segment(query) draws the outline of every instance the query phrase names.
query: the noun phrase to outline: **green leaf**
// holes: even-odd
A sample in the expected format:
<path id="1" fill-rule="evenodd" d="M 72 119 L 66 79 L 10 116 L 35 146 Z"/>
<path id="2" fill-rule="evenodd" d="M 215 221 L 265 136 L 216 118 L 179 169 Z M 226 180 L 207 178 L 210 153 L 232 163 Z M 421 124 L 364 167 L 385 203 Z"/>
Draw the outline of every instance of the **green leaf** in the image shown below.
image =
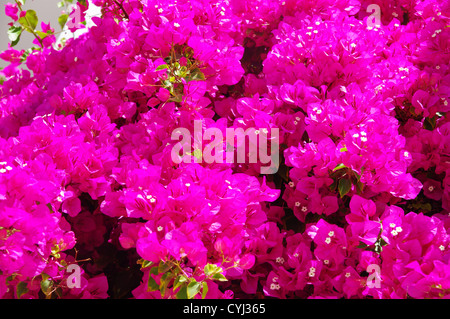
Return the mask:
<path id="1" fill-rule="evenodd" d="M 12 47 L 15 46 L 19 42 L 21 34 L 22 34 L 23 28 L 19 26 L 12 26 L 7 32 L 9 40 L 11 41 L 11 45 Z"/>
<path id="2" fill-rule="evenodd" d="M 42 39 L 43 39 L 52 34 L 54 34 L 50 31 L 51 30 L 47 31 L 47 33 L 41 32 L 43 31 L 36 30 L 35 33 Z"/>
<path id="3" fill-rule="evenodd" d="M 228 281 L 228 280 L 224 275 L 220 273 L 217 273 L 212 276 L 212 277 L 214 280 L 223 281 Z"/>
<path id="4" fill-rule="evenodd" d="M 341 179 L 339 182 L 338 187 L 339 193 L 341 198 L 347 194 L 351 189 L 352 184 L 351 183 L 348 179 Z"/>
<path id="5" fill-rule="evenodd" d="M 149 276 L 148 285 L 148 289 L 146 290 L 151 291 L 158 291 L 160 288 L 158 284 L 156 282 L 154 278 L 150 275 Z"/>
<path id="6" fill-rule="evenodd" d="M 357 181 L 356 186 L 356 188 L 359 194 L 361 194 L 363 190 L 364 186 L 364 184 L 362 182 L 358 181 Z"/>
<path id="7" fill-rule="evenodd" d="M 196 81 L 205 80 L 205 76 L 204 75 L 200 70 L 201 69 L 197 68 L 190 73 L 190 77 L 187 79 L 190 81 Z"/>
<path id="8" fill-rule="evenodd" d="M 159 289 L 161 293 L 161 298 L 164 298 L 166 290 L 168 285 L 172 279 L 173 278 L 173 274 L 169 272 L 167 272 L 161 277 L 160 282 Z"/>
<path id="9" fill-rule="evenodd" d="M 179 276 L 175 278 L 174 282 L 173 287 L 174 290 L 181 286 L 182 284 L 188 280 L 184 275 L 179 275 Z"/>
<path id="10" fill-rule="evenodd" d="M 22 296 L 28 292 L 30 290 L 27 287 L 27 282 L 19 282 L 16 288 L 17 298 L 20 299 L 21 297 Z"/>
<path id="11" fill-rule="evenodd" d="M 42 275 L 43 279 L 42 279 L 40 284 L 42 292 L 47 296 L 50 294 L 53 286 L 53 281 L 48 278 L 48 275 L 44 276 L 44 274 Z"/>
<path id="12" fill-rule="evenodd" d="M 206 280 L 204 283 L 203 281 L 202 287 L 203 285 L 202 292 L 202 299 L 206 299 L 205 298 L 208 292 L 208 286 Z"/>
<path id="13" fill-rule="evenodd" d="M 355 247 L 359 249 L 363 249 L 367 247 L 368 247 L 368 245 L 360 241 L 359 245 Z"/>
<path id="14" fill-rule="evenodd" d="M 141 269 L 144 268 L 146 268 L 152 265 L 153 263 L 153 262 L 145 260 L 143 260 L 141 264 Z"/>
<path id="15" fill-rule="evenodd" d="M 190 299 L 194 298 L 200 291 L 202 284 L 198 282 L 194 280 L 195 281 L 190 282 L 187 286 L 187 298 Z"/>
<path id="16" fill-rule="evenodd" d="M 169 263 L 170 262 L 166 262 L 162 261 L 159 264 L 158 268 L 158 272 L 159 274 L 164 273 L 165 273 L 172 268 L 171 267 Z"/>
<path id="17" fill-rule="evenodd" d="M 164 65 L 159 65 L 156 69 L 156 71 L 163 70 L 163 69 L 167 69 L 170 67 L 166 64 L 162 64 Z"/>
<path id="18" fill-rule="evenodd" d="M 347 168 L 347 166 L 346 166 L 342 163 L 338 165 L 333 169 L 333 172 L 340 169 Z"/>
<path id="19" fill-rule="evenodd" d="M 60 26 L 62 30 L 63 29 L 68 19 L 69 15 L 67 14 L 62 14 L 60 17 L 59 15 L 58 22 Z"/>
<path id="20" fill-rule="evenodd" d="M 222 268 L 214 264 L 210 264 L 208 263 L 204 268 L 204 272 L 207 277 L 208 277 L 217 273 L 221 273 L 222 272 Z"/>
<path id="21" fill-rule="evenodd" d="M 179 299 L 188 299 L 187 292 L 187 285 L 183 285 L 179 291 L 176 295 L 176 298 Z"/>
<path id="22" fill-rule="evenodd" d="M 424 128 L 431 131 L 435 129 L 436 125 L 436 116 L 432 117 L 434 118 L 428 118 L 430 117 L 425 118 L 424 122 L 423 123 Z"/>
<path id="23" fill-rule="evenodd" d="M 157 275 L 158 273 L 158 266 L 155 266 L 150 269 L 150 274 L 152 274 Z"/>
<path id="24" fill-rule="evenodd" d="M 38 23 L 38 18 L 36 12 L 33 10 L 27 10 L 25 16 L 18 19 L 18 22 L 26 29 L 31 32 L 34 31 Z"/>

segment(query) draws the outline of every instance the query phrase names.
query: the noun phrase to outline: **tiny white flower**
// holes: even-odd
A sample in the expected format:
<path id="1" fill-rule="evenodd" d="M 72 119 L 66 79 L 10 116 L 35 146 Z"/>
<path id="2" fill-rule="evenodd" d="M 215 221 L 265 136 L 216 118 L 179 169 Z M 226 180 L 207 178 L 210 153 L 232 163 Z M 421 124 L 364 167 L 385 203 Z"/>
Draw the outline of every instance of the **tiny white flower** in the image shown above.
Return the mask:
<path id="1" fill-rule="evenodd" d="M 275 282 L 277 282 L 278 278 L 279 277 L 274 276 L 276 277 L 273 277 L 272 281 Z"/>
<path id="2" fill-rule="evenodd" d="M 5 169 L 9 171 L 13 170 L 12 169 L 12 167 L 10 166 L 6 166 Z"/>
<path id="3" fill-rule="evenodd" d="M 355 42 L 354 44 L 353 42 L 350 46 L 353 48 L 357 47 L 356 46 Z"/>
<path id="4" fill-rule="evenodd" d="M 395 230 L 397 231 L 397 233 L 403 232 L 402 231 L 402 227 L 398 226 L 398 228 L 397 226 Z"/>
<path id="5" fill-rule="evenodd" d="M 302 204 L 299 202 L 295 202 L 295 206 L 298 207 Z"/>
<path id="6" fill-rule="evenodd" d="M 157 229 L 157 231 L 162 231 L 163 229 L 163 227 L 162 226 L 158 226 Z"/>
<path id="7" fill-rule="evenodd" d="M 392 228 L 395 228 L 396 226 L 396 224 L 394 223 L 390 223 L 390 225 L 388 225 Z"/>
<path id="8" fill-rule="evenodd" d="M 440 245 L 439 248 L 442 252 L 443 251 L 445 250 L 445 247 L 442 245 Z"/>
<path id="9" fill-rule="evenodd" d="M 295 184 L 291 181 L 287 184 L 291 187 L 294 187 Z"/>
<path id="10" fill-rule="evenodd" d="M 348 271 L 345 275 L 346 278 L 349 278 L 351 275 Z"/>
<path id="11" fill-rule="evenodd" d="M 150 201 L 152 203 L 156 202 L 156 199 L 155 198 L 151 198 Z"/>
<path id="12" fill-rule="evenodd" d="M 175 22 L 174 25 L 176 28 L 180 27 L 180 24 L 179 24 Z"/>
<path id="13" fill-rule="evenodd" d="M 159 12 L 161 14 L 163 11 L 162 7 L 161 9 L 160 7 L 158 10 L 158 14 Z"/>
<path id="14" fill-rule="evenodd" d="M 6 169 L 2 168 L 0 169 L 0 173 L 5 173 L 6 171 Z"/>
<path id="15" fill-rule="evenodd" d="M 324 260 L 324 264 L 328 265 L 329 264 L 329 260 Z"/>
<path id="16" fill-rule="evenodd" d="M 146 197 L 147 199 L 151 199 L 152 197 L 152 195 L 147 195 Z"/>
<path id="17" fill-rule="evenodd" d="M 367 137 L 363 137 L 365 136 L 361 137 L 361 141 L 363 142 L 367 142 Z"/>
<path id="18" fill-rule="evenodd" d="M 446 99 L 446 102 L 445 100 L 443 104 L 446 106 L 448 105 L 448 101 Z"/>
<path id="19" fill-rule="evenodd" d="M 352 135 L 352 137 L 357 138 L 360 136 L 358 135 L 360 134 L 356 133 Z"/>
<path id="20" fill-rule="evenodd" d="M 330 231 L 328 234 L 328 236 L 333 237 L 334 235 L 334 231 Z"/>
<path id="21" fill-rule="evenodd" d="M 188 187 L 190 186 L 190 183 L 185 183 L 185 186 Z"/>
<path id="22" fill-rule="evenodd" d="M 268 133 L 268 130 L 265 128 L 263 128 L 262 131 L 265 135 L 266 134 Z"/>
<path id="23" fill-rule="evenodd" d="M 298 257 L 299 255 L 297 252 L 293 254 L 294 257 Z"/>
<path id="24" fill-rule="evenodd" d="M 309 272 L 308 276 L 309 274 L 309 277 L 314 277 L 315 276 L 315 272 Z"/>
<path id="25" fill-rule="evenodd" d="M 331 238 L 329 237 L 327 237 L 325 241 L 328 245 L 329 244 L 331 243 Z"/>
<path id="26" fill-rule="evenodd" d="M 428 191 L 432 192 L 434 190 L 434 186 L 429 186 L 428 189 Z"/>
<path id="27" fill-rule="evenodd" d="M 299 117 L 295 117 L 295 120 L 300 121 L 302 119 Z"/>
<path id="28" fill-rule="evenodd" d="M 398 233 L 396 230 L 392 230 L 391 233 L 394 237 L 395 236 L 399 234 Z"/>
<path id="29" fill-rule="evenodd" d="M 307 212 L 308 210 L 309 209 L 305 206 L 304 205 L 301 209 L 302 212 Z"/>
<path id="30" fill-rule="evenodd" d="M 261 132 L 259 130 L 255 130 L 255 134 L 259 135 L 258 134 Z"/>
<path id="31" fill-rule="evenodd" d="M 317 34 L 318 32 L 318 30 L 314 30 L 313 33 Z"/>
<path id="32" fill-rule="evenodd" d="M 311 272 L 314 273 L 315 273 L 316 270 L 315 267 L 311 267 L 309 270 L 310 274 Z"/>

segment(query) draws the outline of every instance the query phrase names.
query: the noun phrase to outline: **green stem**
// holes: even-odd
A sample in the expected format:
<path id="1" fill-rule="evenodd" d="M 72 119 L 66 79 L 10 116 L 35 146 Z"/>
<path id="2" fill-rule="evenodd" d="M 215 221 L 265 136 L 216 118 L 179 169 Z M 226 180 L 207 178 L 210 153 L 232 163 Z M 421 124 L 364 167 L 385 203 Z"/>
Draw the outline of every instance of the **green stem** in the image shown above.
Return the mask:
<path id="1" fill-rule="evenodd" d="M 37 35 L 33 29 L 31 29 L 31 24 L 28 20 L 26 16 L 26 14 L 24 17 L 27 23 L 30 28 L 24 28 L 26 29 L 35 36 L 35 37 L 39 42 L 42 48 L 44 47 L 42 39 Z M 20 2 L 17 0 L 15 0 L 15 1 L 19 8 L 20 12 L 23 12 L 22 6 Z"/>

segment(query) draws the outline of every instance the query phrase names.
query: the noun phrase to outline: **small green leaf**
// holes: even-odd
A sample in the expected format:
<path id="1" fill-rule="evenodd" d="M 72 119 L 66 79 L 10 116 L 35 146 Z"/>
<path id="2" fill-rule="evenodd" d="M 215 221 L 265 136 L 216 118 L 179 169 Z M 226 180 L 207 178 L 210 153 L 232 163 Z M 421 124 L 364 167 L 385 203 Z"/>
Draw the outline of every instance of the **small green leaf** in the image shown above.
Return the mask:
<path id="1" fill-rule="evenodd" d="M 164 273 L 165 273 L 172 268 L 171 267 L 169 263 L 170 262 L 166 262 L 162 261 L 159 264 L 158 268 L 158 272 L 159 274 Z"/>
<path id="2" fill-rule="evenodd" d="M 367 247 L 368 247 L 368 245 L 360 241 L 359 245 L 355 247 L 359 249 L 363 249 Z"/>
<path id="3" fill-rule="evenodd" d="M 208 277 L 217 273 L 221 273 L 223 269 L 214 264 L 210 264 L 208 263 L 204 268 L 204 272 L 207 277 Z"/>
<path id="4" fill-rule="evenodd" d="M 183 275 L 179 275 L 179 276 L 175 278 L 174 282 L 173 287 L 174 290 L 181 286 L 183 283 L 187 281 L 187 278 Z"/>
<path id="5" fill-rule="evenodd" d="M 162 64 L 164 65 L 159 65 L 156 69 L 156 71 L 163 70 L 163 69 L 167 69 L 170 67 L 166 64 Z"/>
<path id="6" fill-rule="evenodd" d="M 21 34 L 22 34 L 23 28 L 19 26 L 12 26 L 8 31 L 8 37 L 11 42 L 11 46 L 13 47 L 14 46 L 19 42 Z"/>
<path id="7" fill-rule="evenodd" d="M 187 286 L 187 295 L 188 299 L 191 299 L 195 297 L 200 291 L 202 284 L 198 282 L 194 280 L 195 281 L 190 282 Z"/>
<path id="8" fill-rule="evenodd" d="M 18 22 L 26 29 L 31 32 L 34 31 L 38 23 L 38 18 L 36 12 L 33 10 L 27 10 L 25 16 L 18 19 Z"/>
<path id="9" fill-rule="evenodd" d="M 154 264 L 153 263 L 153 262 L 145 260 L 142 260 L 141 264 L 141 268 L 146 268 Z"/>
<path id="10" fill-rule="evenodd" d="M 358 181 L 357 181 L 356 186 L 356 188 L 359 194 L 361 194 L 363 190 L 364 186 L 364 184 L 362 182 Z"/>
<path id="11" fill-rule="evenodd" d="M 158 273 L 158 266 L 155 266 L 151 268 L 149 272 L 151 273 L 149 274 L 152 274 L 157 275 Z"/>
<path id="12" fill-rule="evenodd" d="M 220 273 L 217 273 L 212 276 L 212 277 L 214 280 L 223 281 L 228 281 L 228 280 L 224 275 Z"/>
<path id="13" fill-rule="evenodd" d="M 44 275 L 43 278 L 40 284 L 42 292 L 47 296 L 50 294 L 53 286 L 53 281 L 52 281 L 46 276 L 47 278 L 44 279 Z"/>
<path id="14" fill-rule="evenodd" d="M 17 298 L 19 299 L 30 290 L 27 287 L 27 282 L 19 282 L 16 288 Z"/>
<path id="15" fill-rule="evenodd" d="M 67 14 L 63 14 L 58 18 L 58 22 L 61 27 L 61 29 L 63 29 L 68 19 L 69 15 Z"/>
<path id="16" fill-rule="evenodd" d="M 176 298 L 179 299 L 188 299 L 187 292 L 187 285 L 183 285 L 180 289 L 176 295 Z"/>
<path id="17" fill-rule="evenodd" d="M 338 165 L 333 169 L 333 172 L 339 170 L 340 169 L 347 168 L 347 166 L 346 166 L 342 163 Z"/>
<path id="18" fill-rule="evenodd" d="M 203 285 L 202 292 L 202 299 L 206 299 L 205 298 L 208 292 L 208 286 L 206 280 L 204 283 L 203 281 L 202 287 Z"/>
<path id="19" fill-rule="evenodd" d="M 161 293 L 161 298 L 164 298 L 166 290 L 168 285 L 172 279 L 173 278 L 173 274 L 171 272 L 167 272 L 161 277 L 160 282 L 159 289 Z"/>
<path id="20" fill-rule="evenodd" d="M 146 290 L 151 291 L 158 291 L 160 288 L 156 281 L 155 280 L 150 274 L 149 276 L 148 285 L 148 289 Z"/>
<path id="21" fill-rule="evenodd" d="M 200 70 L 201 69 L 197 68 L 190 73 L 190 77 L 187 79 L 190 81 L 196 81 L 205 80 L 205 76 L 204 75 Z"/>
<path id="22" fill-rule="evenodd" d="M 351 189 L 352 184 L 351 183 L 348 179 L 343 179 L 339 180 L 338 188 L 339 192 L 341 198 L 347 194 Z"/>

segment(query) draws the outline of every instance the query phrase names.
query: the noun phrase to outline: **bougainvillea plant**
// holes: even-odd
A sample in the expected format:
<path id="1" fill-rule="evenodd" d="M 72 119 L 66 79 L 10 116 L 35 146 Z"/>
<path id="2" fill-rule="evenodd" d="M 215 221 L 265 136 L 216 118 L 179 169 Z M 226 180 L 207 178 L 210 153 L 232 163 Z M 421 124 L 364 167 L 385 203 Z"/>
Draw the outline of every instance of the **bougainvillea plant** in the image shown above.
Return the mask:
<path id="1" fill-rule="evenodd" d="M 11 42 L 0 58 L 8 63 L 0 72 L 0 299 L 171 298 L 253 299 L 274 298 L 358 298 L 393 299 L 450 298 L 450 2 L 446 0 L 249 0 L 118 0 L 62 1 L 63 12 L 56 27 L 39 20 L 36 11 L 26 9 L 25 0 L 6 3 L 2 20 Z M 195 161 L 207 152 L 194 133 L 187 156 L 195 160 L 174 162 L 171 153 L 178 140 L 173 140 L 172 131 L 182 128 L 192 133 L 199 119 L 203 130 L 250 129 L 257 134 L 278 128 L 280 165 L 273 174 L 261 174 L 262 161 L 226 162 Z M 33 47 L 26 50 L 15 49 L 25 31 L 34 37 Z M 92 18 L 93 26 L 87 27 L 85 16 L 91 5 L 101 7 L 101 16 Z M 84 31 L 78 36 L 61 39 L 59 28 Z"/>

